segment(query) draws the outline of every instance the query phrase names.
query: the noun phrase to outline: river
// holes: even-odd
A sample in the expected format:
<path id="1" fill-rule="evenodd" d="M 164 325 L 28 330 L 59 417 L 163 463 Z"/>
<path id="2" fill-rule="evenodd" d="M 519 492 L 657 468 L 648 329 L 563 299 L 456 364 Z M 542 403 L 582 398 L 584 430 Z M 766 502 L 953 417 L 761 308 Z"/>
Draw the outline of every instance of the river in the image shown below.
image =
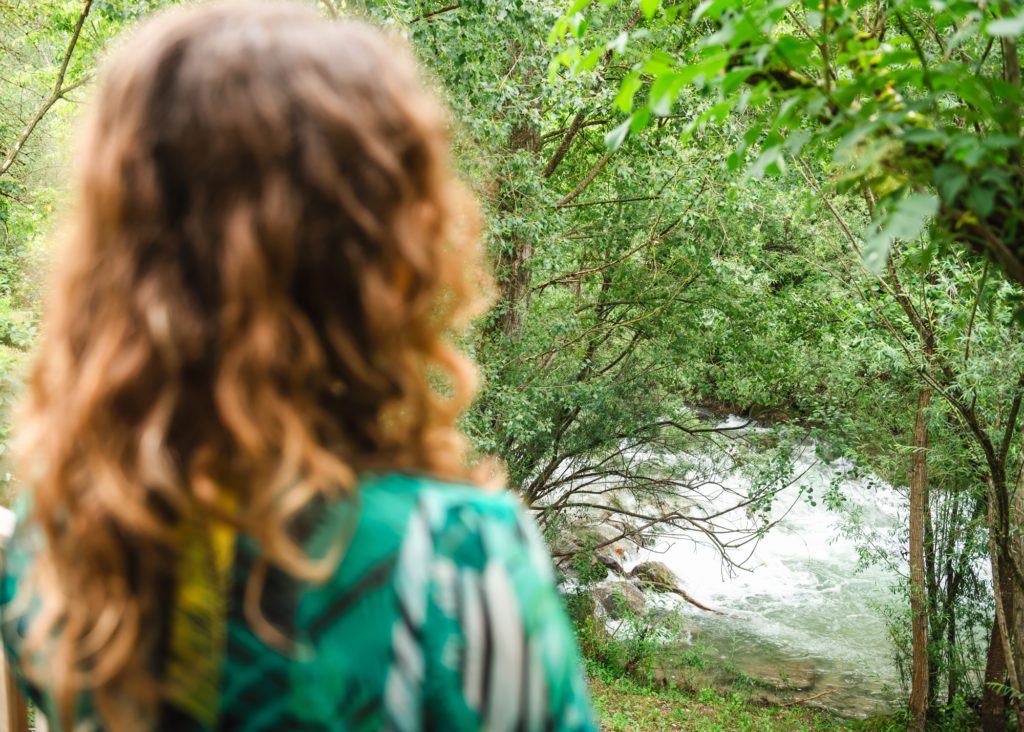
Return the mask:
<path id="1" fill-rule="evenodd" d="M 812 445 L 796 456 L 795 473 L 803 477 L 780 493 L 772 508 L 772 519 L 782 518 L 753 549 L 741 570 L 725 571 L 719 553 L 708 544 L 688 539 L 663 540 L 639 553 L 629 565 L 649 560 L 663 561 L 679 577 L 681 586 L 694 598 L 728 615 L 711 615 L 677 599 L 672 601 L 692 621 L 690 642 L 699 642 L 736 669 L 763 676 L 767 668 L 784 677 L 813 669 L 812 684 L 794 695 L 809 696 L 837 688 L 817 702 L 846 717 L 864 717 L 890 711 L 891 689 L 899 685 L 886 626 L 876 606 L 886 603 L 899 576 L 893 570 L 877 566 L 859 570 L 857 546 L 840 531 L 841 515 L 828 509 L 820 499 L 815 506 L 800 495 L 800 487 L 811 487 L 819 497 L 835 482 L 846 501 L 846 508 L 860 508 L 865 527 L 884 531 L 895 524 L 902 500 L 897 491 L 879 481 L 853 477 L 850 465 L 841 459 L 828 464 L 814 458 Z M 748 488 L 739 470 L 717 475 L 720 482 L 741 494 Z M 707 504 L 703 509 L 724 508 L 736 499 L 723 494 L 724 505 Z M 751 520 L 742 512 L 736 512 L 737 523 Z M 735 426 L 740 420 L 732 418 L 722 426 Z"/>

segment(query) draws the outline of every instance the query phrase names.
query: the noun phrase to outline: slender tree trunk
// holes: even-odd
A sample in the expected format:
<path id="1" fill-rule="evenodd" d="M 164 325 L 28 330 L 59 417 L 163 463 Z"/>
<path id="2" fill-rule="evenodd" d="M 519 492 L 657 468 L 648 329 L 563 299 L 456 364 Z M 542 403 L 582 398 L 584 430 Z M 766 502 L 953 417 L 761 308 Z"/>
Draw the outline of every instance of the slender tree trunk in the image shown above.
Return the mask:
<path id="1" fill-rule="evenodd" d="M 1017 673 L 1018 691 L 1024 681 L 1024 592 L 1020 586 L 1013 582 L 1008 582 L 1012 597 L 1011 608 L 1013 635 L 1012 654 L 1013 652 Z M 1024 526 L 1024 494 L 1018 481 L 1011 503 L 1011 516 L 1010 523 L 1011 527 L 1017 527 Z M 1024 731 L 1024 706 L 1018 696 L 1014 704 L 1018 731 Z M 1024 556 L 1024 537 L 1018 535 L 1011 542 L 1012 549 L 1018 558 Z"/>
<path id="2" fill-rule="evenodd" d="M 947 683 L 947 692 L 946 703 L 951 705 L 958 691 L 959 673 L 958 659 L 956 657 L 956 641 L 955 606 L 951 602 L 948 612 L 946 661 L 947 665 L 946 673 Z"/>
<path id="3" fill-rule="evenodd" d="M 940 658 L 937 651 L 941 646 L 946 630 L 945 625 L 946 619 L 939 604 L 940 592 L 936 568 L 935 538 L 931 508 L 931 499 L 926 480 L 922 497 L 923 541 L 925 576 L 925 602 L 929 634 L 928 649 L 928 707 L 933 706 L 940 687 Z"/>
<path id="4" fill-rule="evenodd" d="M 963 518 L 964 500 L 958 491 L 951 495 L 953 505 L 946 523 L 946 531 L 942 557 L 945 580 L 945 596 L 943 607 L 946 625 L 946 672 L 947 690 L 946 703 L 951 704 L 957 695 L 960 678 L 961 666 L 957 652 L 957 614 L 956 610 L 962 579 L 962 570 L 966 562 L 966 545 L 957 555 L 956 548 L 956 528 L 962 526 Z M 938 605 L 938 594 L 932 600 L 933 607 Z"/>
<path id="5" fill-rule="evenodd" d="M 910 497 L 910 582 L 913 656 L 910 706 L 911 720 L 908 729 L 914 732 L 924 732 L 929 695 L 928 626 L 925 570 L 924 530 L 925 520 L 927 481 L 927 464 L 926 460 L 927 440 L 926 412 L 931 398 L 931 388 L 925 387 L 920 390 L 914 433 Z"/>

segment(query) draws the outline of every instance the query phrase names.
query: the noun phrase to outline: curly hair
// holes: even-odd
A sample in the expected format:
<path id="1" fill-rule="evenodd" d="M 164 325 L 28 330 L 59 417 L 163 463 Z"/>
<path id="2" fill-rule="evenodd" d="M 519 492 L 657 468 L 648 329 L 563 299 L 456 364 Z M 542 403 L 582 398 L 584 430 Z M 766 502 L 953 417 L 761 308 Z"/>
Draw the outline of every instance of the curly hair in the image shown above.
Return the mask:
<path id="1" fill-rule="evenodd" d="M 326 559 L 312 560 L 294 535 L 295 520 L 309 505 L 350 495 L 361 473 L 386 469 L 417 470 L 457 479 L 470 478 L 464 446 L 454 423 L 475 389 L 474 369 L 449 341 L 484 306 L 482 294 L 492 289 L 480 261 L 477 207 L 451 170 L 445 113 L 419 77 L 409 50 L 358 22 L 330 22 L 293 5 L 228 3 L 171 12 L 145 24 L 109 61 L 85 127 L 75 209 L 57 266 L 30 385 L 17 422 L 21 476 L 34 494 L 30 520 L 43 535 L 30 582 L 40 607 L 30 623 L 29 646 L 66 722 L 81 692 L 88 692 L 105 725 L 126 729 L 154 723 L 162 692 L 153 660 L 179 547 L 176 529 L 187 516 L 227 523 L 257 540 L 264 561 L 306 581 L 323 580 L 341 558 L 341 546 Z M 246 592 L 249 623 L 260 624 L 258 585 Z"/>

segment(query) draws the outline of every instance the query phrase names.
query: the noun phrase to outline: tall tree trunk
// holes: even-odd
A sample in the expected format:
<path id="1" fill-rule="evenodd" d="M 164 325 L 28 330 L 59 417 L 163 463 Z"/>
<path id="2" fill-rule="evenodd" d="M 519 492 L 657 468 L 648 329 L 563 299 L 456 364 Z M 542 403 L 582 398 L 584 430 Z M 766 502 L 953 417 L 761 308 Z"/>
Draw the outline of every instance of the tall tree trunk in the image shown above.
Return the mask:
<path id="1" fill-rule="evenodd" d="M 1005 481 L 995 480 L 989 475 L 989 501 L 988 512 L 990 557 L 992 570 L 995 605 L 994 627 L 992 637 L 993 644 L 998 640 L 1000 645 L 998 651 L 991 647 L 989 651 L 990 661 L 995 652 L 1002 657 L 1002 673 L 990 680 L 987 669 L 985 694 L 988 694 L 992 683 L 1006 684 L 1013 689 L 1020 689 L 1019 679 L 1014 654 L 1014 643 L 1015 629 L 1012 624 L 1016 614 L 1014 610 L 1015 588 L 1007 562 L 1012 561 L 1012 557 L 1005 557 L 1000 551 L 995 533 L 999 530 L 996 505 L 997 492 L 1006 490 Z M 1000 712 L 1000 725 L 984 729 L 1005 729 L 1005 693 L 992 689 L 1001 698 L 997 701 L 989 700 Z M 982 717 L 995 723 L 995 713 L 987 714 L 983 697 Z M 1014 704 L 1019 721 L 1021 716 L 1019 700 Z"/>
<path id="2" fill-rule="evenodd" d="M 1017 674 L 1017 690 L 1021 689 L 1024 682 L 1024 592 L 1018 584 L 1013 582 L 1008 582 L 1012 596 L 1011 626 L 1013 630 L 1013 638 L 1012 651 L 1014 657 Z M 1024 494 L 1019 480 L 1011 502 L 1011 514 L 1010 523 L 1011 527 L 1017 527 L 1024 526 Z M 1018 731 L 1024 731 L 1024 704 L 1018 696 L 1014 703 Z M 1011 541 L 1011 547 L 1018 558 L 1024 556 L 1024 537 L 1018 535 Z"/>
<path id="3" fill-rule="evenodd" d="M 985 672 L 983 694 L 981 708 L 981 727 L 983 732 L 1002 732 L 1005 728 L 1005 697 L 1002 692 L 993 687 L 993 684 L 1004 684 L 1006 679 L 1006 668 L 1004 650 L 999 624 L 994 618 L 992 628 Z"/>
<path id="4" fill-rule="evenodd" d="M 510 260 L 507 272 L 498 272 L 501 301 L 499 307 L 499 316 L 494 326 L 510 338 L 518 338 L 524 322 L 525 312 L 528 307 L 531 281 L 531 263 L 534 253 L 534 242 L 515 231 L 510 236 Z M 525 150 L 535 153 L 541 150 L 541 139 L 539 129 L 529 121 L 514 125 L 510 135 L 508 147 L 511 152 Z M 501 186 L 499 207 L 503 212 L 510 213 L 514 211 L 521 194 L 510 181 Z"/>
<path id="5" fill-rule="evenodd" d="M 952 704 L 958 691 L 959 675 L 958 660 L 956 656 L 956 622 L 955 605 L 950 604 L 948 614 L 946 660 L 947 667 L 946 671 L 947 687 L 946 704 Z"/>
<path id="6" fill-rule="evenodd" d="M 920 390 L 914 431 L 910 495 L 910 598 L 912 622 L 912 679 L 910 704 L 911 720 L 908 729 L 914 732 L 924 732 L 929 696 L 928 626 L 925 568 L 924 534 L 927 482 L 927 465 L 926 458 L 927 440 L 926 411 L 930 403 L 931 391 L 927 386 Z"/>
<path id="7" fill-rule="evenodd" d="M 967 544 L 957 554 L 955 538 L 957 534 L 955 527 L 962 526 L 962 514 L 964 507 L 964 499 L 958 491 L 951 495 L 953 505 L 950 513 L 947 517 L 945 539 L 943 549 L 943 570 L 945 578 L 945 596 L 943 607 L 946 625 L 946 672 L 947 688 L 946 703 L 951 704 L 957 695 L 961 672 L 956 642 L 957 636 L 957 604 L 966 560 Z M 932 599 L 932 606 L 938 606 L 938 595 Z"/>
<path id="8" fill-rule="evenodd" d="M 925 480 L 922 511 L 923 525 L 923 544 L 925 575 L 925 602 L 927 617 L 929 639 L 928 668 L 928 707 L 933 706 L 940 687 L 940 657 L 937 650 L 941 647 L 946 631 L 946 618 L 939 604 L 940 590 L 936 568 L 936 551 L 930 494 Z"/>

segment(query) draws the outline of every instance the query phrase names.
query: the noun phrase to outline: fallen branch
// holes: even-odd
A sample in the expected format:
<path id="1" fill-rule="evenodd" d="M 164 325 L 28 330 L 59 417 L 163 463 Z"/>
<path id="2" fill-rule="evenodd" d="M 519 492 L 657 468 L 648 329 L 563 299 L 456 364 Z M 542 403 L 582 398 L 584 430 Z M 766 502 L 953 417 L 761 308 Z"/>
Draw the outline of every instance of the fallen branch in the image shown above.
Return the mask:
<path id="1" fill-rule="evenodd" d="M 647 579 L 642 579 L 642 584 L 654 588 L 661 588 L 676 594 L 689 603 L 700 609 L 719 615 L 730 617 L 727 613 L 711 608 L 699 602 L 683 590 L 676 586 Z"/>
<path id="2" fill-rule="evenodd" d="M 785 707 L 817 699 L 824 696 L 838 692 L 838 688 L 834 689 L 831 689 L 809 697 L 799 699 L 789 702 L 781 704 L 780 707 Z"/>

